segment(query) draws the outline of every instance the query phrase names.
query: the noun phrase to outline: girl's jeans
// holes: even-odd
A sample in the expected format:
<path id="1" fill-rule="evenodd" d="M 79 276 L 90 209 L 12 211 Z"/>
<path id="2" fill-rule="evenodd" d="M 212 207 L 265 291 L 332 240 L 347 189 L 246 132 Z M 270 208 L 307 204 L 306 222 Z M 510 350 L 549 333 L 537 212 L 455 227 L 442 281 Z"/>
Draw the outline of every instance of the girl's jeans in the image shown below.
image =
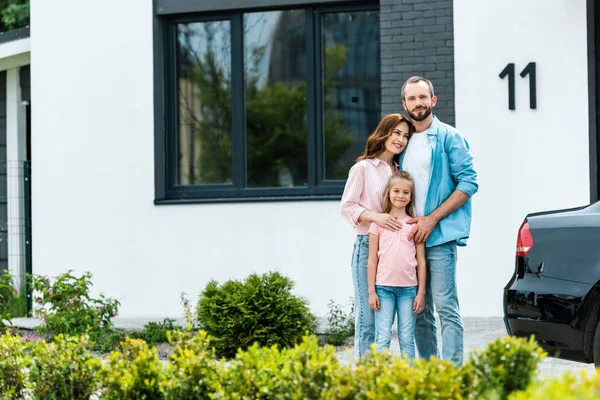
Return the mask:
<path id="1" fill-rule="evenodd" d="M 413 311 L 414 300 L 417 292 L 417 286 L 404 287 L 400 287 L 376 285 L 376 293 L 379 298 L 380 304 L 380 311 L 375 313 L 375 341 L 377 345 L 377 351 L 381 351 L 389 349 L 394 319 L 397 315 L 398 333 L 398 338 L 401 352 L 403 356 L 411 359 L 415 359 L 415 350 L 414 335 L 416 316 Z"/>
<path id="2" fill-rule="evenodd" d="M 356 360 L 363 355 L 369 350 L 371 345 L 375 340 L 375 318 L 374 311 L 369 307 L 368 300 L 368 285 L 367 268 L 369 241 L 369 235 L 357 235 L 354 246 L 352 261 L 352 272 L 354 287 L 355 336 L 354 343 L 354 355 Z"/>

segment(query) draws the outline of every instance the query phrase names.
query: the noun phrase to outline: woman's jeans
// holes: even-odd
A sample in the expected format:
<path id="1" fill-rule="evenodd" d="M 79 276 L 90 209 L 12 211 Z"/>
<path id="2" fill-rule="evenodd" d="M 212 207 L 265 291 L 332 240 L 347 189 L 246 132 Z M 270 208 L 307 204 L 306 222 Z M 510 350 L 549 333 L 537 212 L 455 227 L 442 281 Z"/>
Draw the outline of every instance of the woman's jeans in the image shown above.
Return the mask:
<path id="1" fill-rule="evenodd" d="M 375 312 L 375 341 L 377 345 L 377 351 L 381 351 L 389 349 L 394 319 L 397 315 L 398 333 L 398 338 L 401 352 L 403 356 L 411 359 L 415 359 L 415 352 L 414 335 L 416 316 L 413 311 L 414 300 L 417 292 L 417 286 L 401 287 L 376 285 L 376 291 L 380 304 L 380 310 Z"/>
<path id="2" fill-rule="evenodd" d="M 436 323 L 434 316 L 434 304 L 440 320 L 442 333 L 442 359 L 450 360 L 459 365 L 463 363 L 463 349 L 464 331 L 458 301 L 456 281 L 456 272 L 457 250 L 456 241 L 444 244 L 426 248 L 427 277 L 426 284 L 425 307 L 424 311 L 417 315 L 415 334 L 418 351 L 421 357 L 428 359 L 432 356 L 439 357 Z"/>
<path id="3" fill-rule="evenodd" d="M 354 343 L 354 350 L 355 360 L 363 355 L 369 350 L 371 345 L 375 340 L 375 318 L 374 311 L 369 307 L 368 300 L 368 287 L 367 266 L 369 247 L 369 235 L 357 235 L 354 246 L 352 261 L 352 272 L 354 287 L 355 336 Z"/>

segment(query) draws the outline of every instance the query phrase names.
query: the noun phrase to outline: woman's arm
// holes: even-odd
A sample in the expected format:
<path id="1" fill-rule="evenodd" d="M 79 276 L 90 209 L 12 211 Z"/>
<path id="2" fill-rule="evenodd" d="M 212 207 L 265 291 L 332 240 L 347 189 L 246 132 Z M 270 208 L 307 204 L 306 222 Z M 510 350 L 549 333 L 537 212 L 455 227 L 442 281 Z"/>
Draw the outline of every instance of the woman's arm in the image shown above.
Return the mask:
<path id="1" fill-rule="evenodd" d="M 367 209 L 359 203 L 365 184 L 364 170 L 362 165 L 356 163 L 350 170 L 341 201 L 341 213 L 345 220 L 355 227 L 360 223 L 360 217 Z"/>
<path id="2" fill-rule="evenodd" d="M 375 283 L 377 271 L 378 260 L 379 240 L 379 236 L 369 232 L 369 252 L 367 268 L 368 278 L 369 306 L 375 311 L 379 311 L 380 305 L 379 299 L 376 293 L 375 288 Z"/>
<path id="3" fill-rule="evenodd" d="M 374 212 L 369 210 L 360 203 L 360 199 L 365 187 L 365 178 L 364 167 L 360 164 L 356 164 L 350 169 L 349 174 L 342 197 L 341 204 L 341 213 L 345 220 L 355 227 L 361 222 L 375 222 L 381 227 L 396 231 L 402 228 L 402 224 L 388 214 Z"/>

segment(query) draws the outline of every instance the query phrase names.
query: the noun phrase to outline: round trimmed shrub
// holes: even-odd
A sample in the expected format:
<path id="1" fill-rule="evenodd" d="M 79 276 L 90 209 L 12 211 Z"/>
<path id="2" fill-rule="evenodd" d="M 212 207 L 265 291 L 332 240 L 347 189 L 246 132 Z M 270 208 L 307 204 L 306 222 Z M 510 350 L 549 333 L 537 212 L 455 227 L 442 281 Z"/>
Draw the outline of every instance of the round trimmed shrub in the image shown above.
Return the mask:
<path id="1" fill-rule="evenodd" d="M 315 332 L 316 318 L 310 312 L 307 300 L 292 293 L 293 281 L 277 272 L 270 272 L 261 275 L 253 274 L 247 277 L 244 281 L 230 280 L 220 285 L 214 280 L 209 282 L 201 294 L 197 307 L 197 318 L 201 329 L 205 330 L 211 338 L 211 342 L 219 356 L 233 357 L 240 348 L 245 349 L 257 342 L 261 346 L 277 345 L 281 348 L 293 346 L 301 342 L 303 335 Z"/>

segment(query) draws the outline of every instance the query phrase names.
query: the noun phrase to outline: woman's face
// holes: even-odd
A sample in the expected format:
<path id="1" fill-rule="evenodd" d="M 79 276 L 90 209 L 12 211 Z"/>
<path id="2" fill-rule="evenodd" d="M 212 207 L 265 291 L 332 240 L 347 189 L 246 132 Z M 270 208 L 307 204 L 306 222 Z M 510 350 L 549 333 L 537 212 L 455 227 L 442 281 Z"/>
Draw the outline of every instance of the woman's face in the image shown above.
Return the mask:
<path id="1" fill-rule="evenodd" d="M 408 143 L 409 137 L 409 127 L 408 122 L 402 121 L 394 128 L 390 136 L 386 140 L 384 144 L 385 150 L 395 155 L 400 153 L 404 150 Z"/>

